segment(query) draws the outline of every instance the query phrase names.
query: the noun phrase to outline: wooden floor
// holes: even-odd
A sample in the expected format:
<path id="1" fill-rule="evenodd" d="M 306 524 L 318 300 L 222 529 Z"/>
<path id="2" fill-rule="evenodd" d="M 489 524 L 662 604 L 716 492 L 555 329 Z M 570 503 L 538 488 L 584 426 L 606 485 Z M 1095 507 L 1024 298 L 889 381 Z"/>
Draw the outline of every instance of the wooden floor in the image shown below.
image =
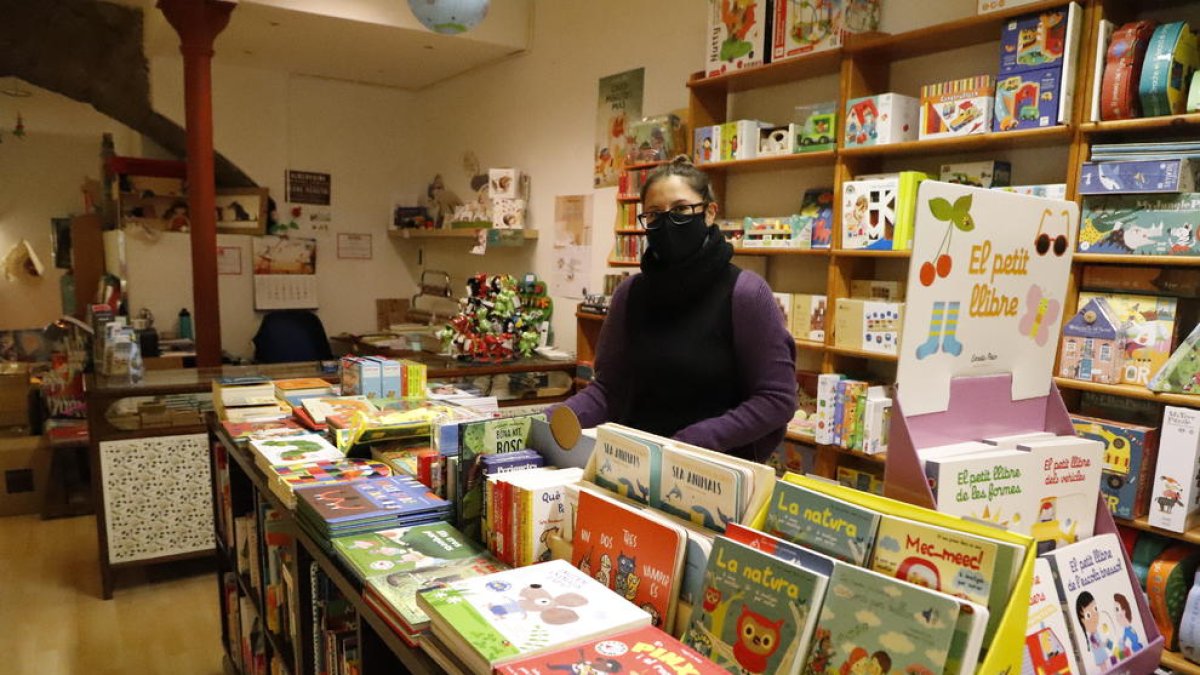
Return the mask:
<path id="1" fill-rule="evenodd" d="M 113 600 L 99 600 L 100 589 L 95 521 L 92 516 L 43 521 L 36 516 L 0 517 L 0 672 L 11 675 L 97 675 L 141 673 L 167 673 L 213 675 L 222 674 L 218 596 L 211 564 L 205 560 L 120 572 Z"/>

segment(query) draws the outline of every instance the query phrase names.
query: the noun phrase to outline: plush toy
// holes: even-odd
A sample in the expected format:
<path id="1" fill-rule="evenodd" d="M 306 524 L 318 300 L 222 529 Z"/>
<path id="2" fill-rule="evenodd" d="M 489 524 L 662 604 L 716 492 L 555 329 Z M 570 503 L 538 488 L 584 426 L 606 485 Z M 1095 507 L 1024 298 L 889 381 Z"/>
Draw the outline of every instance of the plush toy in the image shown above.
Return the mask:
<path id="1" fill-rule="evenodd" d="M 540 341 L 539 327 L 549 320 L 552 305 L 546 294 L 546 285 L 533 275 L 526 275 L 521 281 L 509 275 L 477 274 L 466 281 L 467 295 L 459 300 L 460 312 L 438 332 L 438 337 L 457 358 L 464 360 L 499 362 L 532 355 Z"/>

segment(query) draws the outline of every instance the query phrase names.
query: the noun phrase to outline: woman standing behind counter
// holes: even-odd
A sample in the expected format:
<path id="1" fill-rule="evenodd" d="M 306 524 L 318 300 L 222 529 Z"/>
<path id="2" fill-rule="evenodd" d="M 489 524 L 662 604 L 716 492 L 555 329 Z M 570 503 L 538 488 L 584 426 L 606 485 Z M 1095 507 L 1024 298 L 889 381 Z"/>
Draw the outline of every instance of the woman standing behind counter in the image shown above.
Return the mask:
<path id="1" fill-rule="evenodd" d="M 584 428 L 610 421 L 696 445 L 763 462 L 780 442 L 796 407 L 795 345 L 766 280 L 731 263 L 733 248 L 716 225 L 717 203 L 708 177 L 682 156 L 652 171 L 641 191 L 643 210 L 637 218 L 646 230 L 647 248 L 641 259 L 641 273 L 625 280 L 615 291 L 597 343 L 594 383 L 563 404 L 575 412 Z"/>

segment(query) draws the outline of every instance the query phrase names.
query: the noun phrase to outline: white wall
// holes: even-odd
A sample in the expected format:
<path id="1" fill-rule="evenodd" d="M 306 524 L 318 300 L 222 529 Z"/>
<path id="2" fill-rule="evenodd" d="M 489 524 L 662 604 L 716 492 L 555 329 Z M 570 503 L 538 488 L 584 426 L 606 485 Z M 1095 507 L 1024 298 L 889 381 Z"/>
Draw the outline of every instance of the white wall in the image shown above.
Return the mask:
<path id="1" fill-rule="evenodd" d="M 386 231 L 392 197 L 419 184 L 415 95 L 392 89 L 297 76 L 271 71 L 221 65 L 219 53 L 213 68 L 214 145 L 259 184 L 268 187 L 284 218 L 289 214 L 283 201 L 284 173 L 287 168 L 332 173 L 332 223 L 329 231 L 314 235 L 318 241 L 317 263 L 320 315 L 328 333 L 371 331 L 375 329 L 375 298 L 410 297 L 415 291 L 410 274 Z M 240 276 L 220 276 L 222 343 L 226 351 L 247 356 L 252 352 L 251 339 L 262 315 L 253 310 L 250 237 L 221 235 L 219 245 L 241 246 L 245 272 Z M 182 64 L 177 58 L 156 58 L 151 65 L 154 108 L 182 124 L 183 118 Z M 373 236 L 373 259 L 367 262 L 336 259 L 336 232 L 369 233 Z M 187 283 L 178 285 L 176 307 L 191 306 L 190 275 Z M 131 289 L 132 306 L 138 306 L 136 289 Z"/>
<path id="2" fill-rule="evenodd" d="M 0 97 L 0 231 L 0 257 L 22 239 L 29 240 L 47 271 L 42 279 L 10 282 L 0 276 L 0 330 L 40 328 L 62 315 L 59 281 L 63 271 L 55 269 L 51 245 L 51 218 L 83 213 L 82 185 L 85 178 L 100 179 L 101 134 L 112 132 L 119 152 L 141 151 L 141 140 L 130 130 L 90 107 L 52 92 L 22 83 L 21 87 L 33 93 L 27 98 Z M 18 112 L 24 115 L 26 137 L 21 139 L 11 136 Z M 81 294 L 95 289 L 79 289 Z"/>

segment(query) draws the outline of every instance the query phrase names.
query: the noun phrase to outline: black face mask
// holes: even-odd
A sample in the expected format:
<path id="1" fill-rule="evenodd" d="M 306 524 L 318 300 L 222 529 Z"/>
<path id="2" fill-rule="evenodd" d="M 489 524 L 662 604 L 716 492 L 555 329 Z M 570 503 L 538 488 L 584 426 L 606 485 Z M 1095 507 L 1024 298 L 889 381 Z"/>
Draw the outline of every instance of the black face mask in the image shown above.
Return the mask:
<path id="1" fill-rule="evenodd" d="M 666 215 L 659 216 L 660 226 L 656 229 L 647 231 L 646 235 L 649 248 L 662 263 L 669 265 L 686 259 L 700 249 L 704 242 L 708 233 L 705 212 L 692 215 L 684 224 L 676 224 Z"/>

